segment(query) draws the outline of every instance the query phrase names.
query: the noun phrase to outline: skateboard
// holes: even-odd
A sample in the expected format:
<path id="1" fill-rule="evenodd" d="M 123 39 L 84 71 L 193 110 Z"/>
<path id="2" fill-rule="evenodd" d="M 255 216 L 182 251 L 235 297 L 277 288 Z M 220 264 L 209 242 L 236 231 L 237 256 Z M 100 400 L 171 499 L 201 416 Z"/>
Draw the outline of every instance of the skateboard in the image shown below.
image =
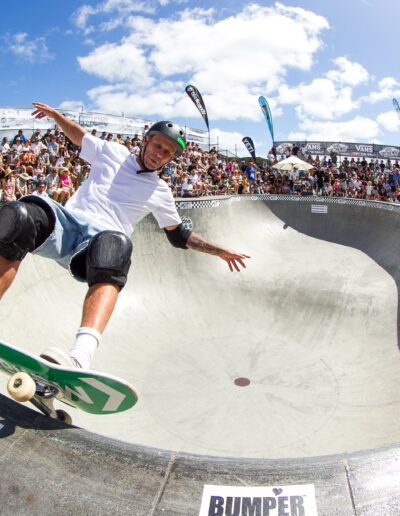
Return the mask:
<path id="1" fill-rule="evenodd" d="M 13 399 L 19 402 L 24 402 L 28 401 L 47 416 L 60 420 L 69 424 L 73 423 L 72 418 L 66 411 L 54 408 L 53 403 L 55 399 L 68 405 L 92 414 L 111 414 L 127 410 L 134 406 L 138 399 L 137 393 L 131 385 L 122 379 L 100 372 L 66 367 L 51 363 L 37 356 L 0 341 L 0 371 L 10 376 L 7 385 L 8 392 Z"/>

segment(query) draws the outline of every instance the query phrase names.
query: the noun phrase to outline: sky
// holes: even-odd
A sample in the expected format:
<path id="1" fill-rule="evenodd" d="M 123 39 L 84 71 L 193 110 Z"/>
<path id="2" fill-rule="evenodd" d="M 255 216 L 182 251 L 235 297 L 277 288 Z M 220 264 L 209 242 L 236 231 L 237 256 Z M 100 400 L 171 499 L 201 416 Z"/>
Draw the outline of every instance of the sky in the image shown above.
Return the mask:
<path id="1" fill-rule="evenodd" d="M 242 156 L 248 154 L 241 140 L 246 135 L 253 139 L 257 155 L 265 156 L 273 143 L 258 103 L 259 95 L 264 95 L 270 104 L 276 140 L 339 141 L 400 145 L 400 119 L 393 108 L 392 99 L 396 96 L 400 103 L 400 75 L 398 51 L 400 0 L 306 0 L 245 2 L 241 0 L 82 0 L 29 2 L 21 0 L 3 6 L 0 22 L 0 107 L 30 107 L 33 101 L 43 102 L 57 108 L 78 109 L 158 120 L 166 119 L 195 128 L 207 130 L 200 113 L 185 92 L 185 86 L 193 83 L 201 92 L 207 109 L 211 133 L 211 141 Z"/>

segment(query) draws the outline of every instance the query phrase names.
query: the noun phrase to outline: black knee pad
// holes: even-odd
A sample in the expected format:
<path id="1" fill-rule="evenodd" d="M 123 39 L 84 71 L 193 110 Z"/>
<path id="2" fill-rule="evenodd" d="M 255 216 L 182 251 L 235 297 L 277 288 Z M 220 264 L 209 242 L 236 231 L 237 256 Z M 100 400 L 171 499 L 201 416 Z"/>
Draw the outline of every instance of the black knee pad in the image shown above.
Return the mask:
<path id="1" fill-rule="evenodd" d="M 28 252 L 34 250 L 37 233 L 33 219 L 29 214 L 26 205 L 19 201 L 12 201 L 3 205 L 0 210 L 0 255 L 10 260 L 22 260 Z"/>
<path id="2" fill-rule="evenodd" d="M 130 239 L 123 233 L 115 231 L 103 231 L 92 237 L 89 243 L 86 256 L 87 283 L 91 286 L 97 283 L 109 283 L 116 284 L 122 289 L 126 282 L 128 273 L 131 263 L 132 244 Z"/>
<path id="3" fill-rule="evenodd" d="M 26 202 L 20 201 L 13 201 L 5 204 L 0 208 L 0 255 L 10 260 L 22 260 L 28 252 L 32 251 L 41 245 L 51 232 L 54 226 L 54 222 L 47 211 L 40 206 Z"/>

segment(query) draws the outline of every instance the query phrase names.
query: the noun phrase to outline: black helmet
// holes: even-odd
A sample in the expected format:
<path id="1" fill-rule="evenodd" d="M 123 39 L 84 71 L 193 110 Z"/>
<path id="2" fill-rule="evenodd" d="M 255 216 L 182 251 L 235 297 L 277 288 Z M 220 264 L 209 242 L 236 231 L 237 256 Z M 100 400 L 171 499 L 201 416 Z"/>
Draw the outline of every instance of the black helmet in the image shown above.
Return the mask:
<path id="1" fill-rule="evenodd" d="M 185 134 L 181 127 L 173 122 L 167 121 L 159 121 L 152 125 L 147 131 L 146 136 L 150 137 L 155 134 L 160 134 L 168 138 L 175 144 L 177 148 L 176 152 L 176 156 L 180 156 L 185 149 L 186 145 L 186 139 Z"/>

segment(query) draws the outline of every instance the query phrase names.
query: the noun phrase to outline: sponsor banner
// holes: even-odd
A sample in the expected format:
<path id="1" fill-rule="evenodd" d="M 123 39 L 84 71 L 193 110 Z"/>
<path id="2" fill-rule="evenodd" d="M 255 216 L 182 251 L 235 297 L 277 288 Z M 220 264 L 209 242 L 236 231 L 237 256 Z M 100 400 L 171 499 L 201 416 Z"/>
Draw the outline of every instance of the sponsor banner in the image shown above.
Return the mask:
<path id="1" fill-rule="evenodd" d="M 242 140 L 243 144 L 245 145 L 248 151 L 252 157 L 255 162 L 256 160 L 256 155 L 254 143 L 252 139 L 252 138 L 245 136 Z"/>
<path id="2" fill-rule="evenodd" d="M 191 202 L 182 202 L 177 205 L 178 208 L 183 210 L 184 209 L 192 209 L 193 207 L 193 203 Z"/>
<path id="3" fill-rule="evenodd" d="M 206 131 L 187 127 L 185 127 L 186 135 L 187 140 L 196 143 L 200 145 L 208 145 L 208 136 Z"/>
<path id="4" fill-rule="evenodd" d="M 312 205 L 311 208 L 311 212 L 314 213 L 318 213 L 327 214 L 328 212 L 328 206 L 326 205 Z"/>
<path id="5" fill-rule="evenodd" d="M 303 154 L 320 155 L 330 156 L 332 152 L 340 156 L 372 158 L 381 160 L 388 159 L 400 159 L 400 147 L 394 146 L 389 146 L 374 144 L 355 143 L 345 142 L 330 142 L 314 141 L 310 142 L 294 141 L 281 141 L 275 142 L 277 154 L 283 154 L 288 147 L 290 148 L 295 144 L 300 148 Z"/>
<path id="6" fill-rule="evenodd" d="M 100 133 L 104 131 L 108 133 L 119 134 L 129 134 L 133 135 L 136 133 L 141 137 L 145 125 L 152 125 L 155 121 L 151 120 L 104 114 L 100 113 L 74 110 L 59 109 L 60 112 L 83 127 L 88 130 L 96 129 Z M 47 117 L 39 120 L 35 119 L 31 115 L 34 109 L 26 108 L 0 108 L 0 130 L 20 129 L 27 130 L 40 130 L 53 129 L 55 125 L 55 121 Z"/>
<path id="7" fill-rule="evenodd" d="M 133 136 L 137 134 L 142 137 L 145 126 L 150 126 L 156 121 L 147 119 L 104 114 L 100 113 L 84 111 L 59 109 L 65 116 L 74 121 L 89 131 L 96 129 L 99 136 L 103 132 Z M 28 134 L 37 130 L 44 131 L 55 128 L 55 121 L 47 117 L 38 120 L 31 116 L 34 108 L 0 108 L 0 134 L 9 137 L 14 136 L 19 128 Z M 184 127 L 187 140 L 204 145 L 208 143 L 208 137 L 206 131 L 202 131 L 194 128 Z"/>
<path id="8" fill-rule="evenodd" d="M 186 92 L 196 106 L 203 118 L 208 130 L 209 130 L 209 124 L 208 117 L 204 101 L 199 91 L 196 87 L 192 85 L 188 85 L 185 89 Z"/>
<path id="9" fill-rule="evenodd" d="M 218 486 L 204 485 L 202 501 L 199 516 L 279 516 L 318 516 L 315 497 L 315 490 L 314 485 L 309 484 L 305 485 L 266 487 L 248 487 Z"/>

